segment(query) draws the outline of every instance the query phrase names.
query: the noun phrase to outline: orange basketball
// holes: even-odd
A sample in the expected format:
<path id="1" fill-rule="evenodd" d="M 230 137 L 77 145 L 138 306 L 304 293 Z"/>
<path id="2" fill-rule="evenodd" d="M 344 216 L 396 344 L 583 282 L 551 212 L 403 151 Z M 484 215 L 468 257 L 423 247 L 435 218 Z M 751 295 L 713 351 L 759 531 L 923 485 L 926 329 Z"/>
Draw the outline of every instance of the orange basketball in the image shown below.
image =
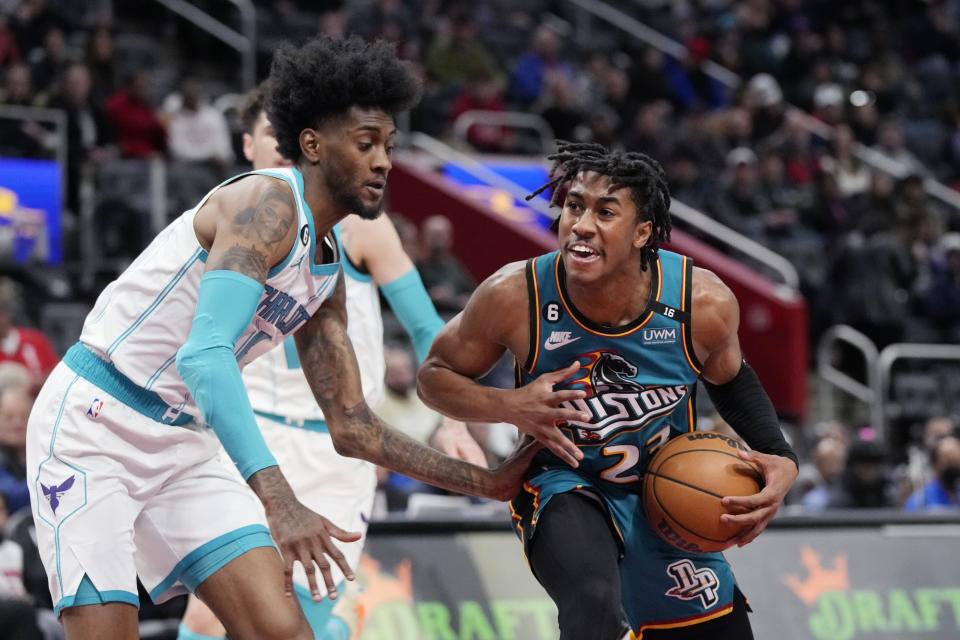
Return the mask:
<path id="1" fill-rule="evenodd" d="M 643 488 L 644 506 L 649 524 L 665 541 L 682 550 L 694 552 L 711 552 L 726 549 L 741 531 L 740 527 L 721 523 L 720 516 L 728 511 L 721 505 L 721 498 L 728 496 L 742 496 L 756 494 L 763 485 L 762 472 L 757 466 L 740 458 L 737 452 L 746 448 L 733 438 L 714 432 L 693 432 L 674 438 L 659 450 L 652 460 L 644 477 Z"/>

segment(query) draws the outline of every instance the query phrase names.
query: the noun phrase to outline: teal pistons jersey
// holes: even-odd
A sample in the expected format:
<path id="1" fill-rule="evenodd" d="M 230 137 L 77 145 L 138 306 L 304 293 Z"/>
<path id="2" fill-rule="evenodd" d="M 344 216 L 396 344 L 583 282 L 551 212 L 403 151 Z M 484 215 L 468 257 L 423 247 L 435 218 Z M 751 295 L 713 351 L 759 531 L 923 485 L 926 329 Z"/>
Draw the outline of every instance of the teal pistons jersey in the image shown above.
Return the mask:
<path id="1" fill-rule="evenodd" d="M 580 362 L 579 372 L 558 384 L 556 388 L 585 390 L 588 396 L 565 405 L 591 415 L 588 422 L 569 422 L 560 428 L 585 453 L 577 473 L 591 484 L 611 483 L 627 490 L 637 489 L 652 454 L 672 437 L 695 428 L 695 390 L 700 368 L 693 350 L 690 326 L 692 260 L 688 257 L 661 250 L 648 267 L 652 275 L 650 296 L 641 315 L 625 326 L 605 327 L 589 320 L 583 310 L 575 308 L 566 292 L 563 262 L 559 251 L 528 260 L 526 272 L 530 305 L 530 342 L 527 362 L 517 366 L 517 385 L 525 385 L 540 375 Z M 537 455 L 531 469 L 531 476 L 551 469 L 570 468 L 546 449 Z"/>

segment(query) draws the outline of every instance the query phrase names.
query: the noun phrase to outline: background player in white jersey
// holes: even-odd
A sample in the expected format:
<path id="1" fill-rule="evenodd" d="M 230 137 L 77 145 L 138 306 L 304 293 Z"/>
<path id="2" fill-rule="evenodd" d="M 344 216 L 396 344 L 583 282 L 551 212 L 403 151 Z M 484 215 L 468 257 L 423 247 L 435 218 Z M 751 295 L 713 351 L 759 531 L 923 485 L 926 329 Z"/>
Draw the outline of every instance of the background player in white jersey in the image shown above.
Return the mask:
<path id="1" fill-rule="evenodd" d="M 314 600 L 321 597 L 315 573 L 319 569 L 331 600 L 337 595 L 327 555 L 352 579 L 352 572 L 330 536 L 349 542 L 358 539 L 299 503 L 263 441 L 239 373 L 242 367 L 295 332 L 299 360 L 328 422 L 336 449 L 455 491 L 504 499 L 516 492 L 533 449 L 528 447 L 494 472 L 445 456 L 385 426 L 364 402 L 356 361 L 346 330 L 346 302 L 333 226 L 350 211 L 372 218 L 379 214 L 395 132 L 393 114 L 413 105 L 419 85 L 387 43 L 319 38 L 297 48 L 282 46 L 276 53 L 271 73 L 273 91 L 267 106 L 282 153 L 296 160 L 294 168 L 255 172 L 226 181 L 171 224 L 100 297 L 85 323 L 80 339 L 49 378 L 35 404 L 28 427 L 28 467 L 37 470 L 30 483 L 39 548 L 68 640 L 137 638 L 136 576 L 158 603 L 187 590 L 197 593 L 225 623 L 232 639 L 306 639 L 314 637 L 292 593 L 293 563 L 303 564 Z M 252 489 L 252 494 L 219 459 L 220 442 Z"/>
<path id="2" fill-rule="evenodd" d="M 242 372 L 257 422 L 271 451 L 277 458 L 297 498 L 313 510 L 322 513 L 345 528 L 365 534 L 376 487 L 375 466 L 366 461 L 337 455 L 323 416 L 301 370 L 291 338 L 251 364 Z M 419 361 L 423 360 L 442 323 L 388 216 L 368 220 L 352 214 L 338 224 L 343 255 L 349 335 L 357 356 L 366 403 L 376 409 L 384 394 L 383 328 L 378 289 L 382 292 L 413 343 Z M 298 597 L 316 638 L 323 640 L 345 640 L 358 634 L 360 623 L 356 610 L 355 591 L 342 592 L 335 605 L 328 598 L 318 603 L 311 601 L 305 574 L 298 570 L 294 577 Z M 255 169 L 292 166 L 277 150 L 277 142 L 263 107 L 267 82 L 249 93 L 240 109 L 244 153 Z M 438 428 L 435 441 L 447 454 L 481 465 L 485 464 L 484 454 L 463 423 L 446 418 Z M 226 631 L 208 607 L 191 596 L 177 640 L 219 640 Z M 355 566 L 362 551 L 363 539 L 342 548 L 349 565 Z M 334 579 L 339 582 L 343 575 L 333 566 Z"/>

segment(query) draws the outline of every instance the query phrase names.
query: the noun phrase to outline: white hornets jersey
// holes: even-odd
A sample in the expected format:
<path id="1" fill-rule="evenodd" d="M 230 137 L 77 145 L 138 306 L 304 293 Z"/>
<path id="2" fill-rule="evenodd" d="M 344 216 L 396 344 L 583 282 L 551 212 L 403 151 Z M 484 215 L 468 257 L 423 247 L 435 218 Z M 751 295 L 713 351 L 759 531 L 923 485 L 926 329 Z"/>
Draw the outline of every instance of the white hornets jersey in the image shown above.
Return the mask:
<path id="1" fill-rule="evenodd" d="M 86 320 L 79 341 L 112 366 L 132 383 L 169 407 L 162 421 L 182 424 L 185 413 L 196 418 L 200 414 L 174 364 L 176 353 L 186 341 L 191 327 L 207 254 L 197 240 L 193 225 L 196 212 L 218 188 L 249 174 L 242 174 L 223 183 L 206 195 L 197 206 L 183 214 L 162 231 L 135 261 L 103 291 Z M 235 344 L 235 354 L 241 368 L 280 343 L 304 323 L 335 290 L 340 268 L 340 251 L 329 238 L 321 238 L 333 249 L 334 261 L 315 265 L 317 242 L 312 215 L 304 199 L 303 176 L 294 168 L 252 171 L 282 180 L 292 189 L 296 206 L 299 232 L 286 259 L 269 270 L 263 295 L 253 318 Z"/>
<path id="2" fill-rule="evenodd" d="M 291 336 L 280 346 L 269 352 L 245 369 L 243 377 L 254 410 L 281 420 L 307 426 L 324 418 L 302 372 L 296 348 Z M 378 290 L 371 276 L 360 272 L 350 261 L 341 244 L 342 266 L 345 274 L 348 333 L 357 357 L 365 400 L 374 409 L 383 399 L 385 369 L 383 343 L 383 329 Z"/>

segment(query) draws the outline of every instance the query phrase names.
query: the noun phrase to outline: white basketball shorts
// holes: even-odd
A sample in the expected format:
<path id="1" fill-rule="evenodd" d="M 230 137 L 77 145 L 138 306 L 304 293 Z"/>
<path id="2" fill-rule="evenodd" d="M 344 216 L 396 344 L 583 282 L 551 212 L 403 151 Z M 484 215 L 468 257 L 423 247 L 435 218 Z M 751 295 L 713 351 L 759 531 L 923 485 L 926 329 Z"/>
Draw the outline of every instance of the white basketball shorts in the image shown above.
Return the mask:
<path id="1" fill-rule="evenodd" d="M 219 453 L 222 447 L 212 430 L 192 423 L 175 427 L 147 417 L 159 410 L 141 390 L 123 387 L 124 378 L 105 374 L 110 366 L 91 362 L 60 364 L 49 377 L 37 399 L 28 423 L 27 452 L 31 498 L 38 544 L 57 614 L 66 607 L 105 602 L 124 602 L 137 606 L 137 575 L 156 603 L 195 589 L 213 573 L 252 548 L 273 546 L 260 501 Z M 83 378 L 71 366 L 84 372 Z"/>

